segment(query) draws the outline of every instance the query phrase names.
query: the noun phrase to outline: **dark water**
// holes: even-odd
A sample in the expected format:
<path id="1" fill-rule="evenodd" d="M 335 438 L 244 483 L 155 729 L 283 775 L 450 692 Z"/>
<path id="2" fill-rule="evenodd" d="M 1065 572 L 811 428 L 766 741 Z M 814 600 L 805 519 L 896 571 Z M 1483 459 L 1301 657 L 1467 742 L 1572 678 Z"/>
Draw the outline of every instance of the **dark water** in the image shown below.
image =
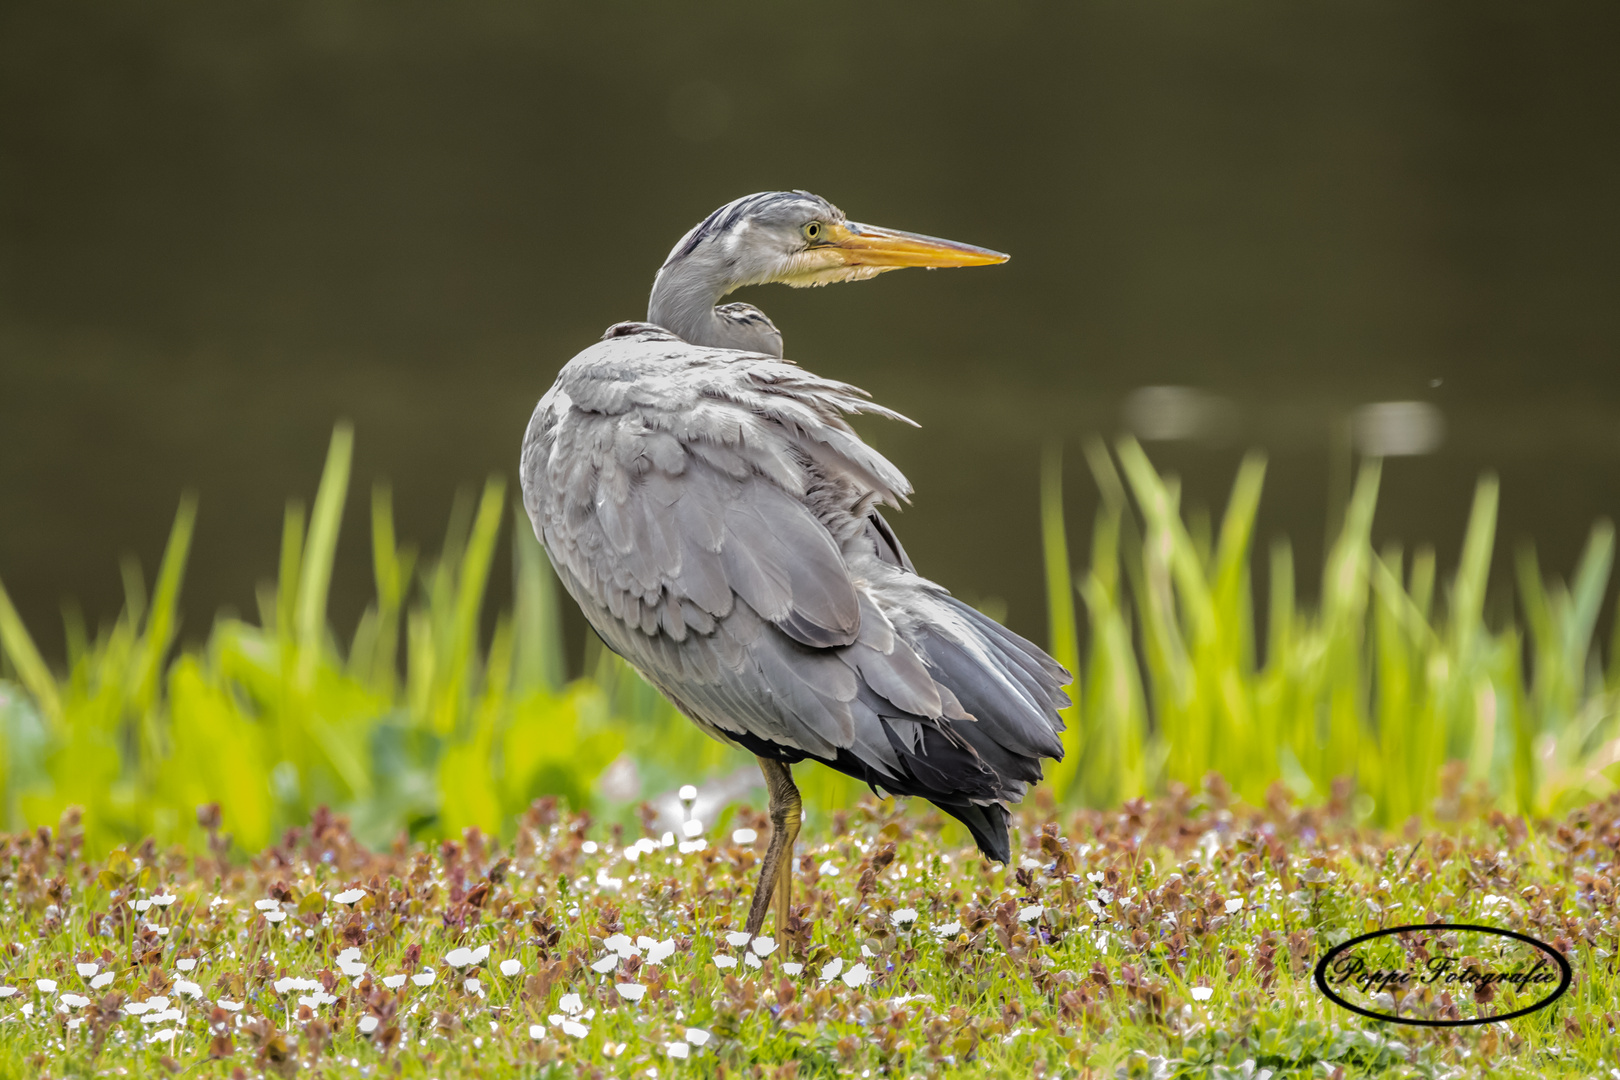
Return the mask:
<path id="1" fill-rule="evenodd" d="M 1260 536 L 1292 534 L 1306 566 L 1319 558 L 1339 435 L 1358 405 L 1426 401 L 1445 425 L 1438 452 L 1390 461 L 1379 515 L 1380 536 L 1433 541 L 1452 560 L 1479 471 L 1503 476 L 1503 549 L 1533 536 L 1547 565 L 1568 569 L 1594 518 L 1620 511 L 1620 66 L 1613 63 L 1620 8 L 1604 3 L 1198 3 L 696 5 L 308 2 L 118 4 L 27 1 L 0 6 L 0 575 L 50 652 L 60 652 L 60 603 L 76 596 L 93 622 L 117 610 L 119 554 L 133 551 L 151 573 L 181 489 L 201 491 L 201 522 L 185 596 L 191 635 L 223 604 L 251 612 L 255 583 L 273 574 L 283 500 L 312 492 L 333 420 L 350 416 L 358 429 L 357 488 L 391 477 L 405 535 L 436 547 L 455 488 L 513 470 L 525 419 L 560 365 L 614 321 L 641 315 L 653 272 L 676 237 L 721 201 L 761 188 L 808 187 L 860 219 L 1009 250 L 1004 268 L 888 277 L 819 291 L 754 290 L 806 367 L 859 383 L 924 426 L 862 428 L 912 476 L 920 494 L 897 524 L 920 567 L 970 599 L 1002 598 L 1013 626 L 1044 637 L 1035 520 L 1039 445 L 1055 437 L 1070 447 L 1070 528 L 1082 556 L 1095 496 L 1077 455 L 1081 437 L 1146 423 L 1138 387 L 1186 386 L 1214 396 L 1195 438 L 1151 444 L 1156 461 L 1184 475 L 1188 502 L 1219 509 L 1242 450 L 1261 446 L 1272 456 Z M 350 626 L 370 588 L 362 499 L 352 500 L 333 609 Z"/>

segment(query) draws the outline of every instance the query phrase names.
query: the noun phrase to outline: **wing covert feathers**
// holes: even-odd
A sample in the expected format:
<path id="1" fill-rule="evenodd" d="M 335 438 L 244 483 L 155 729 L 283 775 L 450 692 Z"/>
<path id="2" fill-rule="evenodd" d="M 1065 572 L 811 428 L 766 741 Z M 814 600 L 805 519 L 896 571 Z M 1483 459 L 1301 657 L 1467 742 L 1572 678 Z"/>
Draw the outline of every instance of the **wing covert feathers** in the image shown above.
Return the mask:
<path id="1" fill-rule="evenodd" d="M 1007 860 L 1007 801 L 1017 801 L 1041 775 L 1041 759 L 1062 757 L 1059 716 L 1070 675 L 1043 652 L 919 576 L 877 506 L 898 506 L 911 492 L 904 475 L 851 430 L 845 416 L 864 412 L 908 422 L 849 385 L 812 376 L 785 360 L 693 346 L 646 324 L 622 324 L 566 365 L 531 419 L 520 464 L 525 507 L 559 577 L 603 639 L 706 731 L 761 755 L 787 761 L 814 758 L 890 793 L 926 797 L 965 823 L 986 855 Z"/>

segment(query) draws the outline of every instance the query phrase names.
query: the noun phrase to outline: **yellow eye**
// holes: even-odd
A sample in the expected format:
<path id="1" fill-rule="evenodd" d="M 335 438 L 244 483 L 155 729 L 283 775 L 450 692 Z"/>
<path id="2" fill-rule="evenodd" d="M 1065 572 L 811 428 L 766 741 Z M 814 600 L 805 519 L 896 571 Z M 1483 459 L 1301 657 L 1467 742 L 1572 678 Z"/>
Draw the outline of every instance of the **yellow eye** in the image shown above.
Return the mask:
<path id="1" fill-rule="evenodd" d="M 810 241 L 815 241 L 819 239 L 822 234 L 823 228 L 822 224 L 818 221 L 813 221 L 806 224 L 802 227 L 802 232 L 805 238 Z"/>

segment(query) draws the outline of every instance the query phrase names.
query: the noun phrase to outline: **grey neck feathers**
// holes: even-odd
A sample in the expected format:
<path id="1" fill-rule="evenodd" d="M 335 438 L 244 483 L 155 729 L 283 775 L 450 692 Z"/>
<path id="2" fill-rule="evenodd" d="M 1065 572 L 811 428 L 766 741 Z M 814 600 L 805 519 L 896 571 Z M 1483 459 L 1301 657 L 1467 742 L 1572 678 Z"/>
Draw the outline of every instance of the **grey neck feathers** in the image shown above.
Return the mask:
<path id="1" fill-rule="evenodd" d="M 716 307 L 717 302 L 736 285 L 729 283 L 716 254 L 702 248 L 666 266 L 658 273 L 649 302 L 648 321 L 669 331 L 693 345 L 760 353 L 781 358 L 783 354 L 781 334 L 763 313 L 751 305 L 736 303 Z"/>

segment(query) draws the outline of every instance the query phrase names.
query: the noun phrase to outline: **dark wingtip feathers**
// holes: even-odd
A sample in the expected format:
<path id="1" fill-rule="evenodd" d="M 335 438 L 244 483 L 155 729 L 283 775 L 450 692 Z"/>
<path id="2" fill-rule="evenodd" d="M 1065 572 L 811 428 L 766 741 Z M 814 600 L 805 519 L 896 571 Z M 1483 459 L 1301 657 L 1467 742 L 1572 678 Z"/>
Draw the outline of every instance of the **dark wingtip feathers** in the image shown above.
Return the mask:
<path id="1" fill-rule="evenodd" d="M 960 821 L 968 828 L 981 852 L 990 859 L 1006 864 L 1010 863 L 1009 813 L 999 802 L 986 805 L 966 804 L 955 805 L 936 803 L 940 809 Z"/>

